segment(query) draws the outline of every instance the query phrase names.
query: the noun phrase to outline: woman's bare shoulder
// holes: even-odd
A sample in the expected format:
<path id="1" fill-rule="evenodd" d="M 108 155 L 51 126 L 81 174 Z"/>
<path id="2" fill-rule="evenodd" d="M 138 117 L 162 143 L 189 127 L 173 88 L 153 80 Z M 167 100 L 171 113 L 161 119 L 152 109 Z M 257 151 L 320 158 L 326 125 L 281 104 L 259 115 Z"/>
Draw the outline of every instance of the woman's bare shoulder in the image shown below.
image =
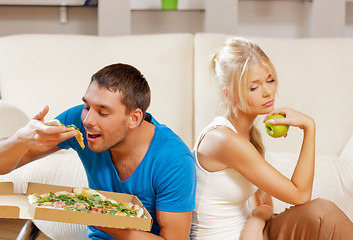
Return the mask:
<path id="1" fill-rule="evenodd" d="M 216 128 L 208 132 L 202 140 L 199 146 L 198 151 L 208 156 L 217 158 L 222 156 L 226 153 L 230 152 L 233 154 L 237 152 L 237 150 L 242 148 L 247 145 L 252 144 L 242 136 L 238 134 L 229 128 L 225 126 L 217 126 Z"/>

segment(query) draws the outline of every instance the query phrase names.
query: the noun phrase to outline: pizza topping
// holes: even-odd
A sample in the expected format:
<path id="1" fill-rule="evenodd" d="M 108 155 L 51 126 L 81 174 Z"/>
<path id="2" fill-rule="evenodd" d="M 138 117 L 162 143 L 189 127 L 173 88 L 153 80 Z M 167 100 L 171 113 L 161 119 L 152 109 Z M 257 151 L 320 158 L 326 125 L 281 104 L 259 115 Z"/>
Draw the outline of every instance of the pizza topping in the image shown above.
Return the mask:
<path id="1" fill-rule="evenodd" d="M 119 203 L 112 199 L 108 199 L 101 194 L 91 189 L 85 188 L 77 188 L 71 193 L 65 191 L 54 193 L 52 192 L 40 195 L 36 194 L 32 194 L 28 196 L 29 202 L 36 206 L 47 207 L 52 207 L 66 210 L 75 211 L 90 212 L 95 213 L 115 215 L 125 216 L 140 217 L 143 215 L 143 209 L 139 205 L 135 205 L 131 203 L 123 202 Z"/>
<path id="2" fill-rule="evenodd" d="M 70 129 L 71 128 L 72 128 L 77 131 L 80 131 L 80 129 L 73 124 L 69 124 L 71 125 L 66 125 L 66 128 Z M 62 126 L 65 126 L 65 124 L 62 124 Z"/>
<path id="3" fill-rule="evenodd" d="M 78 127 L 77 127 L 73 124 L 69 125 L 68 125 L 65 127 L 69 130 L 73 130 L 77 131 L 76 139 L 83 150 L 85 147 L 83 140 L 83 135 Z M 65 126 L 64 124 L 61 125 Z"/>

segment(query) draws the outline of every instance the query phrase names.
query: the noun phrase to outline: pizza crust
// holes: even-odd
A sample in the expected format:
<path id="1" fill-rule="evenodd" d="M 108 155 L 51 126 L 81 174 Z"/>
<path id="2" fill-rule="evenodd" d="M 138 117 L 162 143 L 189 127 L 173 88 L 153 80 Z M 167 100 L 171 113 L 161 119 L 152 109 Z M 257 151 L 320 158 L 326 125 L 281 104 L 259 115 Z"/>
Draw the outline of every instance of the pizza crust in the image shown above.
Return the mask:
<path id="1" fill-rule="evenodd" d="M 68 131 L 77 131 L 78 134 L 75 137 L 82 149 L 84 149 L 85 148 L 83 135 L 77 127 L 73 125 L 68 125 L 66 127 Z M 50 126 L 60 126 L 62 125 L 60 121 L 58 119 L 54 119 L 44 123 L 47 125 Z"/>
<path id="2" fill-rule="evenodd" d="M 54 120 L 51 120 L 47 122 L 45 122 L 45 125 L 52 126 L 61 126 L 62 125 L 60 121 L 56 119 L 52 119 Z"/>
<path id="3" fill-rule="evenodd" d="M 94 195 L 99 195 L 104 202 L 107 198 L 103 195 L 96 191 L 92 189 L 84 187 L 80 187 L 82 188 L 74 188 L 73 191 L 74 195 L 79 196 L 77 195 L 82 195 L 86 197 L 90 197 Z"/>

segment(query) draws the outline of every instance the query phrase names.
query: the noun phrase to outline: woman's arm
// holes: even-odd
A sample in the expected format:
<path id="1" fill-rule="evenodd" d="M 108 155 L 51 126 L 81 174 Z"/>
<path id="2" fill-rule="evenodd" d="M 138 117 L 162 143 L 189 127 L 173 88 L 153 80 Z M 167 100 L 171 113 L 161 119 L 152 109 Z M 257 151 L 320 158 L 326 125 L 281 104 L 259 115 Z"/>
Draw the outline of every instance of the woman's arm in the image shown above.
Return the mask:
<path id="1" fill-rule="evenodd" d="M 291 109 L 285 108 L 273 111 L 267 115 L 269 116 L 275 114 L 281 114 L 286 116 L 286 118 L 280 120 L 275 118 L 272 122 L 274 124 L 284 124 L 298 127 L 303 130 L 304 133 L 303 140 L 299 157 L 297 164 L 292 176 L 291 180 L 296 187 L 300 190 L 303 195 L 303 197 L 309 200 L 311 199 L 312 189 L 314 176 L 315 160 L 315 138 L 316 128 L 314 120 L 307 116 Z M 266 121 L 266 118 L 263 120 Z"/>
<path id="2" fill-rule="evenodd" d="M 287 117 L 283 119 L 273 119 L 272 124 L 285 124 L 303 129 L 304 133 L 302 147 L 296 168 L 291 179 L 287 178 L 270 165 L 258 152 L 248 139 L 243 137 L 226 127 L 220 127 L 208 133 L 200 144 L 198 151 L 199 159 L 201 163 L 203 157 L 207 155 L 207 162 L 219 164 L 223 164 L 224 168 L 230 167 L 236 170 L 260 189 L 276 198 L 288 203 L 296 205 L 303 204 L 311 199 L 312 187 L 314 173 L 315 151 L 315 123 L 311 118 L 305 115 L 287 108 L 273 111 L 268 115 L 277 114 L 281 114 Z"/>
<path id="3" fill-rule="evenodd" d="M 271 196 L 259 190 L 251 197 L 251 205 L 253 209 L 252 215 L 248 220 L 242 231 L 240 236 L 240 240 L 251 239 L 263 240 L 263 230 L 265 226 L 267 221 L 270 219 L 273 214 L 273 207 L 272 200 Z"/>

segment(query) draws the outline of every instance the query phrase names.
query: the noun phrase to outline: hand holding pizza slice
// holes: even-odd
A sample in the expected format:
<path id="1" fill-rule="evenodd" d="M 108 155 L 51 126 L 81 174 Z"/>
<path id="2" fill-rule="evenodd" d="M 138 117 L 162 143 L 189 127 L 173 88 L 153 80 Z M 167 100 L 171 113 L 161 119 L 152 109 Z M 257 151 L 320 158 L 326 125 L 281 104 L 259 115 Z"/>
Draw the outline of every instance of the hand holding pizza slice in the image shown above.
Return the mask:
<path id="1" fill-rule="evenodd" d="M 64 124 L 60 124 L 62 123 L 58 120 L 56 118 L 45 123 L 46 125 L 51 126 L 59 126 L 64 125 L 67 129 L 67 131 L 77 131 L 76 139 L 83 150 L 85 147 L 83 139 L 83 134 L 81 133 L 79 128 L 78 128 L 73 124 L 65 126 Z"/>

